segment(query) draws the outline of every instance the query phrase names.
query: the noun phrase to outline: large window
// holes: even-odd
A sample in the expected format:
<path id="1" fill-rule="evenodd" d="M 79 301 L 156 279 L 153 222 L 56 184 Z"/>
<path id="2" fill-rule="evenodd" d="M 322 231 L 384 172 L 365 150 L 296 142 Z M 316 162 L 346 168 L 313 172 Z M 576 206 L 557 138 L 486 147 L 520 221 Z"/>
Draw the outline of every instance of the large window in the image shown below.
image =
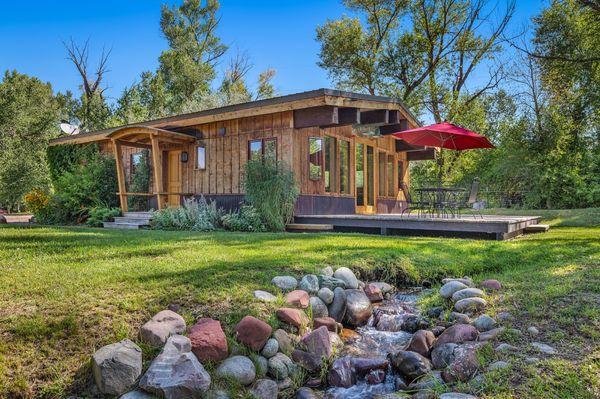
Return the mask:
<path id="1" fill-rule="evenodd" d="M 197 146 L 196 149 L 196 157 L 195 168 L 198 170 L 205 170 L 206 168 L 206 148 L 203 146 Z"/>
<path id="2" fill-rule="evenodd" d="M 324 143 L 325 147 L 324 148 L 325 163 L 324 167 L 325 189 L 326 192 L 337 192 L 337 175 L 336 156 L 337 152 L 336 150 L 337 142 L 335 138 L 329 136 L 325 136 Z"/>
<path id="3" fill-rule="evenodd" d="M 394 156 L 392 155 L 388 155 L 387 158 L 387 184 L 388 196 L 392 197 L 395 196 L 394 179 L 393 172 L 394 174 Z"/>
<path id="4" fill-rule="evenodd" d="M 339 175 L 340 176 L 339 183 L 339 189 L 340 193 L 345 194 L 350 194 L 350 142 L 343 140 L 339 140 L 339 158 L 340 162 Z"/>
<path id="5" fill-rule="evenodd" d="M 403 182 L 404 174 L 403 162 L 399 161 L 397 163 L 397 170 L 398 174 L 397 178 L 398 180 L 398 184 L 399 190 L 403 190 L 404 186 L 404 180 Z"/>
<path id="6" fill-rule="evenodd" d="M 385 152 L 378 152 L 378 176 L 379 176 L 378 195 L 383 198 L 387 193 L 386 186 L 387 181 L 386 177 L 387 173 L 387 169 L 386 165 L 387 157 Z"/>
<path id="7" fill-rule="evenodd" d="M 309 137 L 309 179 L 314 180 L 320 180 L 322 176 L 323 172 L 323 139 L 319 137 Z"/>
<path id="8" fill-rule="evenodd" d="M 356 200 L 358 206 L 365 206 L 364 195 L 364 189 L 365 185 L 364 176 L 364 144 L 356 143 L 356 153 L 355 157 L 356 167 L 355 181 L 356 191 Z"/>
<path id="9" fill-rule="evenodd" d="M 266 138 L 264 139 L 250 140 L 248 143 L 248 160 L 260 160 L 277 161 L 277 138 Z"/>
<path id="10" fill-rule="evenodd" d="M 366 169 L 367 193 L 366 206 L 373 206 L 375 202 L 374 179 L 374 161 L 375 163 L 374 157 L 375 155 L 373 146 L 367 145 L 366 158 Z"/>

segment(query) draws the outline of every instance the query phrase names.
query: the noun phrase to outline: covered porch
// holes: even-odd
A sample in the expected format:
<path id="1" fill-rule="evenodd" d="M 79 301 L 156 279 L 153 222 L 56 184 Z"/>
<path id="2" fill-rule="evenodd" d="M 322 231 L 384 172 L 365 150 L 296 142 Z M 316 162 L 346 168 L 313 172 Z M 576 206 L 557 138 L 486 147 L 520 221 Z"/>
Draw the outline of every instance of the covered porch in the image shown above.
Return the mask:
<path id="1" fill-rule="evenodd" d="M 193 194 L 181 192 L 182 182 L 181 163 L 184 157 L 188 156 L 184 150 L 191 143 L 195 142 L 195 137 L 187 134 L 143 126 L 130 126 L 116 130 L 108 135 L 115 156 L 118 182 L 118 193 L 121 210 L 124 214 L 129 211 L 128 198 L 133 196 L 152 197 L 156 200 L 156 208 L 160 210 L 168 206 L 175 207 L 180 205 L 181 197 Z M 152 169 L 151 188 L 150 192 L 131 192 L 127 190 L 126 167 L 123 157 L 123 147 L 139 148 L 149 150 Z"/>

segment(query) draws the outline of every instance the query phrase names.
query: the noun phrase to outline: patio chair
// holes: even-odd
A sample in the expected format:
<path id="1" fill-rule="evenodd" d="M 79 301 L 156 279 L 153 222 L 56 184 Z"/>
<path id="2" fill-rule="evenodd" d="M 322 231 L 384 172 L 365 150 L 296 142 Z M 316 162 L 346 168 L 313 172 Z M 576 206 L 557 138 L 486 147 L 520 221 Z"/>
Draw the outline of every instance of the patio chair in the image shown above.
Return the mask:
<path id="1" fill-rule="evenodd" d="M 460 202 L 457 202 L 453 207 L 457 213 L 460 218 L 460 211 L 465 209 L 469 209 L 477 212 L 483 220 L 483 215 L 480 209 L 474 209 L 473 206 L 477 201 L 477 197 L 479 189 L 479 178 L 474 178 L 469 193 L 468 197 L 463 197 Z M 475 217 L 475 214 L 472 215 Z"/>
<path id="2" fill-rule="evenodd" d="M 406 212 L 409 216 L 412 211 L 416 210 L 419 216 L 427 210 L 427 204 L 417 201 L 413 201 L 412 197 L 408 188 L 403 182 L 400 186 L 405 198 L 407 206 L 402 210 L 401 215 L 402 217 Z"/>

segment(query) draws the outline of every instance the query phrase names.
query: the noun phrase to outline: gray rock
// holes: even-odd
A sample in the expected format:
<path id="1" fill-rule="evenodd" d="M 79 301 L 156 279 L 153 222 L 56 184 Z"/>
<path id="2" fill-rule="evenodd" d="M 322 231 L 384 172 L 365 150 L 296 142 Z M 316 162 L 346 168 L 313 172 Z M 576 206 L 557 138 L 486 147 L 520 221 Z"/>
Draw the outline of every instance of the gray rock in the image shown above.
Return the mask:
<path id="1" fill-rule="evenodd" d="M 394 289 L 395 288 L 391 285 L 387 283 L 383 282 L 372 282 L 369 284 L 372 284 L 376 286 L 384 295 L 388 293 L 391 293 Z"/>
<path id="2" fill-rule="evenodd" d="M 256 298 L 264 302 L 272 302 L 277 300 L 276 296 L 268 292 L 260 290 L 257 290 L 253 293 L 255 297 Z"/>
<path id="3" fill-rule="evenodd" d="M 527 331 L 530 335 L 535 336 L 539 335 L 539 331 L 535 326 L 531 326 L 527 328 Z"/>
<path id="4" fill-rule="evenodd" d="M 443 298 L 447 299 L 451 298 L 454 293 L 458 291 L 469 287 L 463 283 L 459 281 L 450 281 L 446 283 L 440 288 L 440 296 Z"/>
<path id="5" fill-rule="evenodd" d="M 445 393 L 440 395 L 439 399 L 477 399 L 477 397 L 469 394 L 459 393 Z"/>
<path id="6" fill-rule="evenodd" d="M 548 355 L 552 355 L 556 354 L 556 349 L 546 344 L 538 342 L 533 342 L 531 344 L 533 348 L 542 353 Z"/>
<path id="7" fill-rule="evenodd" d="M 372 305 L 370 300 L 362 290 L 358 289 L 348 289 L 346 292 L 346 313 L 344 319 L 345 322 L 350 325 L 356 327 L 365 325 L 372 313 Z"/>
<path id="8" fill-rule="evenodd" d="M 404 378 L 405 376 L 407 382 L 411 382 L 427 374 L 431 371 L 431 364 L 429 360 L 423 356 L 415 352 L 405 351 L 400 351 L 390 356 L 390 358 L 393 368 L 399 372 Z"/>
<path id="9" fill-rule="evenodd" d="M 277 353 L 276 355 L 268 360 L 268 375 L 274 378 L 278 381 L 282 381 L 286 379 L 289 375 L 294 373 L 296 369 L 295 365 L 290 358 L 282 353 Z"/>
<path id="10" fill-rule="evenodd" d="M 268 339 L 263 348 L 261 351 L 261 355 L 268 359 L 269 358 L 273 357 L 279 350 L 279 346 L 278 342 L 275 338 L 272 338 Z"/>
<path id="11" fill-rule="evenodd" d="M 317 396 L 311 388 L 307 387 L 301 387 L 296 393 L 295 399 L 317 399 Z"/>
<path id="12" fill-rule="evenodd" d="M 513 315 L 509 312 L 505 312 L 507 311 L 503 312 L 499 312 L 496 316 L 496 320 L 499 322 L 503 323 L 508 322 L 513 320 Z"/>
<path id="13" fill-rule="evenodd" d="M 136 391 L 131 391 L 119 397 L 119 399 L 157 399 L 157 397 L 149 394 L 145 392 L 138 390 L 134 390 Z"/>
<path id="14" fill-rule="evenodd" d="M 318 297 L 314 296 L 313 296 L 309 298 L 309 305 L 312 312 L 312 317 L 314 318 L 321 317 L 325 317 L 329 316 L 327 305 Z"/>
<path id="15" fill-rule="evenodd" d="M 336 333 L 329 331 L 329 337 L 332 348 L 337 349 L 341 349 L 344 345 L 342 340 L 337 333 Z"/>
<path id="16" fill-rule="evenodd" d="M 319 283 L 320 287 L 325 287 L 334 290 L 339 287 L 345 289 L 346 287 L 346 283 L 342 280 L 333 277 L 321 275 L 320 277 L 319 275 Z"/>
<path id="17" fill-rule="evenodd" d="M 251 395 L 258 399 L 273 399 L 277 397 L 279 390 L 278 385 L 275 381 L 268 379 L 258 379 L 250 390 Z"/>
<path id="18" fill-rule="evenodd" d="M 359 286 L 357 277 L 355 275 L 349 268 L 345 267 L 341 267 L 334 271 L 333 277 L 341 280 L 345 282 L 347 289 L 358 289 Z"/>
<path id="19" fill-rule="evenodd" d="M 333 301 L 334 297 L 334 292 L 330 289 L 326 287 L 322 287 L 324 288 L 320 288 L 317 295 L 326 305 L 330 305 Z"/>
<path id="20" fill-rule="evenodd" d="M 120 395 L 129 391 L 134 386 L 137 379 L 141 374 L 142 370 L 142 350 L 134 343 L 130 339 L 125 339 L 119 342 L 105 346 L 96 351 L 92 357 L 92 370 L 96 384 L 101 393 L 109 395 Z"/>
<path id="21" fill-rule="evenodd" d="M 293 386 L 293 382 L 291 378 L 289 377 L 286 378 L 280 381 L 277 381 L 278 390 L 281 391 L 283 391 L 289 389 Z"/>
<path id="22" fill-rule="evenodd" d="M 471 324 L 471 320 L 469 316 L 465 314 L 457 312 L 451 312 L 448 317 L 449 322 L 455 322 L 461 324 Z"/>
<path id="23" fill-rule="evenodd" d="M 256 376 L 256 368 L 253 362 L 248 357 L 242 356 L 232 356 L 223 361 L 216 370 L 217 375 L 222 378 L 230 378 L 242 385 L 248 385 L 252 383 Z"/>
<path id="24" fill-rule="evenodd" d="M 273 333 L 273 337 L 277 340 L 279 347 L 280 351 L 285 354 L 290 354 L 294 350 L 294 346 L 291 339 L 289 335 L 286 331 L 282 329 L 278 329 Z"/>
<path id="25" fill-rule="evenodd" d="M 165 344 L 169 336 L 184 333 L 186 328 L 186 323 L 182 316 L 170 310 L 164 310 L 159 312 L 149 321 L 142 326 L 140 331 L 140 335 L 143 341 L 148 344 L 154 346 L 161 346 Z"/>
<path id="26" fill-rule="evenodd" d="M 445 284 L 452 281 L 457 281 L 462 283 L 469 287 L 473 287 L 474 285 L 473 281 L 471 278 L 467 277 L 462 277 L 464 278 L 446 278 L 442 280 L 442 284 Z"/>
<path id="27" fill-rule="evenodd" d="M 437 306 L 427 310 L 427 316 L 430 318 L 434 319 L 438 318 L 443 314 L 444 310 L 445 309 L 441 306 Z"/>
<path id="28" fill-rule="evenodd" d="M 498 352 L 515 352 L 519 349 L 518 348 L 512 345 L 505 343 L 501 343 L 495 347 L 495 351 Z"/>
<path id="29" fill-rule="evenodd" d="M 229 394 L 225 391 L 221 389 L 210 389 L 205 395 L 205 399 L 230 399 L 230 398 Z"/>
<path id="30" fill-rule="evenodd" d="M 467 342 L 456 347 L 453 353 L 454 359 L 450 365 L 443 370 L 442 374 L 443 378 L 447 383 L 466 382 L 470 380 L 477 372 L 479 368 L 479 360 L 477 354 L 477 352 L 483 343 Z"/>
<path id="31" fill-rule="evenodd" d="M 497 338 L 505 331 L 505 327 L 498 327 L 491 330 L 481 333 L 478 338 L 479 341 L 489 341 L 493 340 Z"/>
<path id="32" fill-rule="evenodd" d="M 309 293 L 309 295 L 316 295 L 319 289 L 319 281 L 317 276 L 312 274 L 308 274 L 310 275 L 305 275 L 301 280 L 299 284 L 299 289 L 303 290 Z"/>
<path id="33" fill-rule="evenodd" d="M 277 276 L 272 279 L 272 283 L 280 289 L 285 292 L 294 290 L 297 286 L 298 284 L 297 279 L 292 276 Z"/>
<path id="34" fill-rule="evenodd" d="M 485 299 L 477 297 L 472 297 L 468 298 L 462 299 L 455 303 L 454 307 L 458 312 L 473 311 L 478 311 L 482 310 L 487 306 L 487 302 Z"/>
<path id="35" fill-rule="evenodd" d="M 535 357 L 528 357 L 523 361 L 528 364 L 534 364 L 539 362 L 540 360 L 539 358 Z"/>
<path id="36" fill-rule="evenodd" d="M 209 389 L 211 382 L 210 376 L 193 353 L 188 350 L 192 345 L 182 343 L 188 338 L 176 335 L 170 337 L 164 347 L 162 352 L 156 357 L 140 381 L 139 386 L 144 390 L 168 399 L 203 398 L 205 394 Z"/>
<path id="37" fill-rule="evenodd" d="M 448 343 L 439 346 L 431 351 L 431 360 L 434 368 L 438 369 L 442 369 L 446 367 L 451 364 L 454 360 L 454 350 L 459 346 L 454 343 Z"/>
<path id="38" fill-rule="evenodd" d="M 456 302 L 463 299 L 469 298 L 480 297 L 480 298 L 484 296 L 484 292 L 481 290 L 477 288 L 466 288 L 455 292 L 452 296 L 452 301 Z"/>
<path id="39" fill-rule="evenodd" d="M 491 317 L 488 315 L 484 314 L 476 318 L 472 323 L 472 324 L 478 331 L 483 332 L 489 331 L 493 329 L 496 325 L 497 324 L 495 320 Z"/>
<path id="40" fill-rule="evenodd" d="M 346 293 L 344 289 L 340 287 L 334 289 L 334 298 L 332 303 L 328 306 L 328 310 L 329 316 L 333 318 L 338 322 L 342 322 L 344 318 L 346 311 L 346 307 L 347 297 Z"/>
<path id="41" fill-rule="evenodd" d="M 412 391 L 413 390 L 432 390 L 440 386 L 445 385 L 440 371 L 433 371 L 424 375 L 418 379 L 409 384 L 408 389 Z"/>
<path id="42" fill-rule="evenodd" d="M 256 356 L 254 360 L 255 364 L 256 372 L 256 377 L 259 378 L 263 378 L 267 375 L 268 369 L 268 359 L 262 356 Z"/>
<path id="43" fill-rule="evenodd" d="M 488 366 L 488 370 L 491 371 L 500 370 L 510 368 L 510 364 L 508 362 L 502 361 L 496 361 Z"/>
<path id="44" fill-rule="evenodd" d="M 328 277 L 332 277 L 334 272 L 332 267 L 330 266 L 324 267 L 326 268 L 321 269 L 320 274 Z"/>

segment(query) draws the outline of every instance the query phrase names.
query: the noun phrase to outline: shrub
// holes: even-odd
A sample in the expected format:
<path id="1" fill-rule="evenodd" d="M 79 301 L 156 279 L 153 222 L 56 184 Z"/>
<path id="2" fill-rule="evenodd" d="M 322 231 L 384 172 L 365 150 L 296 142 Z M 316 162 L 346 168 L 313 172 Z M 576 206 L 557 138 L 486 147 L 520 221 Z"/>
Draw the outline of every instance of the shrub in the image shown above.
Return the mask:
<path id="1" fill-rule="evenodd" d="M 261 219 L 261 217 L 256 208 L 250 205 L 242 205 L 238 211 L 233 211 L 223 216 L 221 220 L 223 227 L 228 230 L 235 231 L 258 232 L 265 231 L 266 228 Z"/>
<path id="2" fill-rule="evenodd" d="M 50 197 L 42 190 L 38 189 L 35 189 L 30 192 L 24 196 L 24 200 L 27 210 L 35 215 L 39 214 L 42 211 L 47 207 L 50 201 Z"/>
<path id="3" fill-rule="evenodd" d="M 96 207 L 89 210 L 89 216 L 85 223 L 89 226 L 96 227 L 102 227 L 104 222 L 109 222 L 114 221 L 114 217 L 120 216 L 121 212 L 119 208 Z"/>
<path id="4" fill-rule="evenodd" d="M 185 200 L 183 206 L 179 208 L 167 208 L 153 213 L 151 224 L 151 228 L 159 230 L 179 230 L 210 231 L 218 228 L 223 214 L 222 210 L 217 209 L 215 201 L 208 203 L 203 196 L 199 200 L 189 199 Z"/>
<path id="5" fill-rule="evenodd" d="M 286 224 L 290 222 L 293 216 L 294 205 L 299 193 L 299 191 L 293 173 L 286 164 L 280 161 L 276 162 L 265 162 L 258 160 L 251 160 L 246 163 L 245 167 L 243 184 L 247 199 L 252 206 L 256 209 L 267 229 L 273 231 L 283 231 Z"/>
<path id="6" fill-rule="evenodd" d="M 72 144 L 66 144 L 55 146 L 51 146 L 47 148 L 47 158 L 50 175 L 53 182 L 57 182 L 59 178 L 63 173 L 76 171 L 78 167 L 88 160 L 95 158 L 99 153 L 98 145 L 94 143 L 86 145 Z"/>

